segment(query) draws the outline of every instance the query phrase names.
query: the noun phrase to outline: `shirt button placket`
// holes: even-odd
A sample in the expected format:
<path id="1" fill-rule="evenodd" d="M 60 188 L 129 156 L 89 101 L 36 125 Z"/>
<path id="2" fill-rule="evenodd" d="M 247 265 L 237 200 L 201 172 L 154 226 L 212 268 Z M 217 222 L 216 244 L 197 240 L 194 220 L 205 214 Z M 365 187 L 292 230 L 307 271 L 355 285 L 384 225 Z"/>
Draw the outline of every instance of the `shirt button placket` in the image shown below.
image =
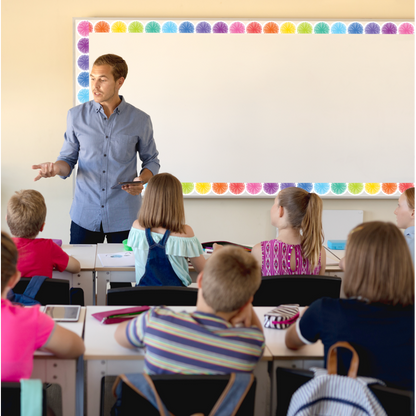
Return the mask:
<path id="1" fill-rule="evenodd" d="M 101 207 L 103 210 L 106 206 L 106 191 L 108 187 L 108 179 L 107 181 L 108 175 L 108 159 L 107 155 L 109 147 L 109 139 L 108 124 L 105 125 L 103 153 L 102 155 L 103 161 L 102 165 L 103 167 L 102 173 L 101 188 L 102 190 L 100 198 Z M 105 122 L 108 119 L 104 119 Z"/>

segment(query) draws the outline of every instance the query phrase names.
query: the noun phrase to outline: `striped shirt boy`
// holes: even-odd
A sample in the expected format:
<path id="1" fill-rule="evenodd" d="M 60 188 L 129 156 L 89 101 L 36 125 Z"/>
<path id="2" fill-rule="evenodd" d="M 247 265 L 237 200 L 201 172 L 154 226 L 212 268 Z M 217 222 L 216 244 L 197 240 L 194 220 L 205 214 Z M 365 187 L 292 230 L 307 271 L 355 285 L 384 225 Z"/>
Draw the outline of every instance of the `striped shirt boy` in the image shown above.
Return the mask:
<path id="1" fill-rule="evenodd" d="M 233 327 L 230 323 L 216 315 L 197 311 L 192 313 L 182 312 L 175 312 L 166 308 L 159 307 L 152 309 L 129 322 L 126 329 L 126 334 L 130 343 L 137 347 L 146 347 L 145 366 L 145 372 L 152 374 L 170 374 L 174 373 L 191 374 L 225 374 L 233 372 L 251 372 L 262 355 L 265 344 L 264 335 L 257 327 Z"/>

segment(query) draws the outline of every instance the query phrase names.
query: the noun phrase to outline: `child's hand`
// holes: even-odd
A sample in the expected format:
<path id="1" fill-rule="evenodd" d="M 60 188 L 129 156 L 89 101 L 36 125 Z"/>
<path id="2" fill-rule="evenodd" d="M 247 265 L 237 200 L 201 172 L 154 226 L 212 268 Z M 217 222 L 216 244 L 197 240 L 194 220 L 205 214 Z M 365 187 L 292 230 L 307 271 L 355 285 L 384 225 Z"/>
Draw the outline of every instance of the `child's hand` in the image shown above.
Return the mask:
<path id="1" fill-rule="evenodd" d="M 246 306 L 241 309 L 240 310 L 230 321 L 233 326 L 236 326 L 242 323 L 244 327 L 250 327 L 252 326 L 253 318 L 253 314 L 255 314 L 253 307 L 251 303 L 248 303 Z"/>
<path id="2" fill-rule="evenodd" d="M 219 245 L 221 244 L 214 243 L 213 246 L 213 252 L 215 252 L 223 248 L 225 246 Z"/>

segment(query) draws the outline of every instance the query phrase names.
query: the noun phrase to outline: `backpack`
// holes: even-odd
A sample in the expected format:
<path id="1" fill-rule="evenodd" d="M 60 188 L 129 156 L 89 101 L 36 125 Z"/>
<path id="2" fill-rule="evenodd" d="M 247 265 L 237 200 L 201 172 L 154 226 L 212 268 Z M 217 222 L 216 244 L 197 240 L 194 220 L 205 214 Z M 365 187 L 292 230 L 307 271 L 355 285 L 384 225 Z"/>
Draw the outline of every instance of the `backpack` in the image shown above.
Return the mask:
<path id="1" fill-rule="evenodd" d="M 30 281 L 25 290 L 23 294 L 15 294 L 12 289 L 8 292 L 7 299 L 14 303 L 18 303 L 22 305 L 28 306 L 39 305 L 40 303 L 35 298 L 40 288 L 43 283 L 47 278 L 46 276 L 33 276 Z"/>
<path id="2" fill-rule="evenodd" d="M 118 416 L 123 414 L 121 410 L 122 392 L 122 385 L 121 380 L 137 393 L 149 401 L 159 412 L 160 416 L 174 416 L 168 410 L 162 401 L 157 391 L 151 378 L 147 373 L 139 374 L 123 374 L 117 377 L 113 386 L 113 393 L 117 400 L 112 409 L 111 415 Z M 251 373 L 231 373 L 229 381 L 227 385 L 208 416 L 234 416 L 237 412 L 246 395 L 247 395 L 254 380 L 254 375 Z M 201 413 L 195 413 L 189 416 L 205 416 Z"/>
<path id="3" fill-rule="evenodd" d="M 384 385 L 382 381 L 376 379 L 365 377 L 357 377 L 359 361 L 358 355 L 353 347 L 348 342 L 338 342 L 330 347 L 328 352 L 327 365 L 328 370 L 312 368 L 315 372 L 314 378 L 299 388 L 292 397 L 287 415 L 292 416 L 387 416 L 387 414 L 377 399 L 369 389 L 367 385 L 376 383 Z M 337 359 L 336 348 L 343 347 L 351 350 L 353 355 L 348 373 L 348 376 L 337 375 Z"/>

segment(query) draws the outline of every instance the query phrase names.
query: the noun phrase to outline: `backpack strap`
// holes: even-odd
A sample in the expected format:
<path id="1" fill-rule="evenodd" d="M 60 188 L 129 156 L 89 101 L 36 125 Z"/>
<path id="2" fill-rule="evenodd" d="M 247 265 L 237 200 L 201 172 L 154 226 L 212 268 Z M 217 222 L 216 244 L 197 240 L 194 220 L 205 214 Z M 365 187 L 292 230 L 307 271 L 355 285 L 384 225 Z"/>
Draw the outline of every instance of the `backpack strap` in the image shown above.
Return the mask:
<path id="1" fill-rule="evenodd" d="M 124 374 L 119 375 L 116 380 L 113 386 L 113 396 L 118 397 L 116 390 L 120 381 L 122 380 L 125 383 L 133 390 L 140 395 L 150 402 L 159 412 L 161 416 L 173 416 L 167 409 L 160 397 L 149 375 L 142 373 L 138 374 L 129 374 L 128 377 Z"/>
<path id="2" fill-rule="evenodd" d="M 23 294 L 23 295 L 28 297 L 34 299 L 43 283 L 47 278 L 46 276 L 33 276 L 30 281 Z"/>
<path id="3" fill-rule="evenodd" d="M 350 365 L 348 372 L 348 377 L 356 379 L 359 365 L 359 358 L 357 353 L 353 347 L 349 343 L 344 341 L 341 341 L 334 344 L 329 348 L 327 362 L 328 375 L 337 375 L 337 348 L 344 348 L 349 349 L 352 353 L 352 357 Z"/>
<path id="4" fill-rule="evenodd" d="M 237 412 L 248 392 L 254 380 L 254 375 L 251 373 L 231 373 L 229 382 L 208 416 L 234 416 Z"/>
<path id="5" fill-rule="evenodd" d="M 20 398 L 21 410 L 21 415 L 30 416 L 42 416 L 43 406 L 43 385 L 41 380 L 35 379 L 20 379 L 21 389 L 21 394 Z"/>

